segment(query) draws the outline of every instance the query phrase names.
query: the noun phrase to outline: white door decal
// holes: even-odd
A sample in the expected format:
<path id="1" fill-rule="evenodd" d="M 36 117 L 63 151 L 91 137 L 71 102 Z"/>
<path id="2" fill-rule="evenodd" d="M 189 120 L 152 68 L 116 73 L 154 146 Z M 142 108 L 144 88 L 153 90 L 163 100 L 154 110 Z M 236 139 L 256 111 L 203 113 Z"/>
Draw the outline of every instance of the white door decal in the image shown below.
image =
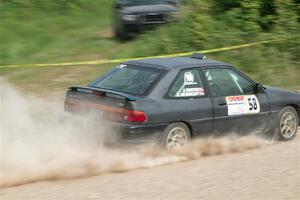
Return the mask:
<path id="1" fill-rule="evenodd" d="M 259 113 L 260 111 L 260 104 L 256 96 L 257 95 L 245 95 L 241 96 L 232 96 L 226 97 L 226 101 L 228 108 L 228 115 L 230 116 L 237 115 L 252 114 Z"/>

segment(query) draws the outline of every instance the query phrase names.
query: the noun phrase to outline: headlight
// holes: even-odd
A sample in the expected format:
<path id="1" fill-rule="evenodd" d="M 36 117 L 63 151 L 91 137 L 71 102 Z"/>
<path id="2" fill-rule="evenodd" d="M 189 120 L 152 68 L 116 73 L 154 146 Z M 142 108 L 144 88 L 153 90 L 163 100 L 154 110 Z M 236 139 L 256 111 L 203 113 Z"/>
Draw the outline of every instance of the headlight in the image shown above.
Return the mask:
<path id="1" fill-rule="evenodd" d="M 180 12 L 171 12 L 170 14 L 170 18 L 173 19 L 179 19 L 180 17 Z"/>
<path id="2" fill-rule="evenodd" d="M 128 21 L 136 21 L 137 19 L 137 15 L 124 15 L 123 18 L 123 20 Z"/>

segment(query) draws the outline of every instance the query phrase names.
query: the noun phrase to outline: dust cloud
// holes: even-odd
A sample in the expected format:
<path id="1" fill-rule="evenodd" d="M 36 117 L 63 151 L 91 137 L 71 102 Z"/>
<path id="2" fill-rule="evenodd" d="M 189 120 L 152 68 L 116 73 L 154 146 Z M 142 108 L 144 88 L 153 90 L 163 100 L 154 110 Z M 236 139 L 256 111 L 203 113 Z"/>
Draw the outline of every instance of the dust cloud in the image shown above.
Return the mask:
<path id="1" fill-rule="evenodd" d="M 241 137 L 230 136 L 221 138 L 211 138 L 196 140 L 192 142 L 184 148 L 170 151 L 166 151 L 158 148 L 154 145 L 133 146 L 126 148 L 107 147 L 107 138 L 111 138 L 114 134 L 102 123 L 91 123 L 88 117 L 71 116 L 70 114 L 64 112 L 62 102 L 57 103 L 47 100 L 36 99 L 31 97 L 27 98 L 4 80 L 0 81 L 0 93 L 1 97 L 0 112 L 0 134 L 1 156 L 0 160 L 1 168 L 0 187 L 9 187 L 39 181 L 45 181 L 76 178 L 98 175 L 104 173 L 123 172 L 136 169 L 145 168 L 149 168 L 157 166 L 197 159 L 206 156 L 216 155 L 239 152 L 257 148 L 271 143 L 255 136 Z"/>

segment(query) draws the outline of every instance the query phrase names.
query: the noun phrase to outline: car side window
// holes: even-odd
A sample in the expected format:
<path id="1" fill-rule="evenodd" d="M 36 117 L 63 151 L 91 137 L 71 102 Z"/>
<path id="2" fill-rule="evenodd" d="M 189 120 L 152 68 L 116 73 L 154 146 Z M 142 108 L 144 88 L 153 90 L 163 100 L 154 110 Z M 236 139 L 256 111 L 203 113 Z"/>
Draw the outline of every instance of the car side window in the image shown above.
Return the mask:
<path id="1" fill-rule="evenodd" d="M 184 97 L 198 97 L 205 96 L 205 93 L 202 81 L 200 77 L 200 74 L 198 69 L 184 69 L 186 70 L 181 70 L 172 85 L 168 93 L 169 97 L 173 97 L 177 98 Z"/>
<path id="2" fill-rule="evenodd" d="M 247 79 L 238 73 L 233 70 L 229 69 L 208 69 L 204 71 L 213 97 L 219 97 L 234 96 L 239 95 L 254 94 L 254 88 L 252 83 Z"/>

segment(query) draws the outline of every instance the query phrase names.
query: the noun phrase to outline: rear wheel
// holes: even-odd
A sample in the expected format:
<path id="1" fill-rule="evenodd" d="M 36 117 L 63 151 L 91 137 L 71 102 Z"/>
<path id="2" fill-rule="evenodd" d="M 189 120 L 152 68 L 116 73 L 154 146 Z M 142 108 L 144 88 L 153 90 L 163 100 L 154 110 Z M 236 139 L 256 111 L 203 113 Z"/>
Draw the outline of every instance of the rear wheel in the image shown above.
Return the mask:
<path id="1" fill-rule="evenodd" d="M 182 147 L 188 143 L 190 141 L 191 137 L 189 129 L 184 123 L 173 123 L 167 127 L 163 134 L 162 142 L 162 146 L 165 148 L 170 150 L 171 149 Z"/>
<path id="2" fill-rule="evenodd" d="M 275 133 L 275 139 L 285 141 L 289 140 L 295 137 L 296 136 L 299 123 L 299 119 L 297 111 L 292 107 L 290 106 L 283 108 L 279 113 L 277 121 L 277 125 Z"/>

